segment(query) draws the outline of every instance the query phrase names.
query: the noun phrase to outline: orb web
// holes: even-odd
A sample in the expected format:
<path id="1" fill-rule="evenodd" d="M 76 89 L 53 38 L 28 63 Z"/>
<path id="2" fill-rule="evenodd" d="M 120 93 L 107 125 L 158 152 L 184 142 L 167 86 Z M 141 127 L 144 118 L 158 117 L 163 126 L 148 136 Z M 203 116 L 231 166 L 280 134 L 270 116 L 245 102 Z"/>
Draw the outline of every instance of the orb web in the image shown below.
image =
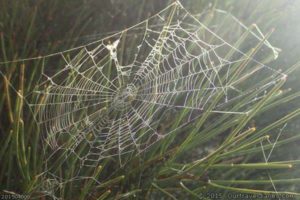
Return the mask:
<path id="1" fill-rule="evenodd" d="M 285 75 L 263 64 L 266 60 L 266 55 L 270 55 L 276 58 L 278 54 L 278 49 L 272 46 L 267 39 L 255 25 L 248 28 L 235 18 L 220 11 L 212 11 L 198 15 L 192 15 L 176 1 L 157 14 L 130 28 L 94 42 L 56 54 L 54 62 L 52 55 L 43 57 L 45 67 L 39 84 L 33 92 L 37 100 L 29 104 L 36 114 L 36 118 L 40 126 L 45 133 L 45 141 L 57 152 L 66 152 L 76 155 L 81 162 L 82 166 L 97 166 L 100 160 L 109 157 L 127 154 L 136 155 L 146 150 L 153 144 L 175 131 L 197 119 L 204 112 L 208 110 L 213 113 L 244 115 L 251 111 L 251 103 L 257 101 Z M 171 117 L 178 119 L 176 126 L 167 125 L 166 131 L 161 131 L 161 126 L 168 123 Z M 242 98 L 251 96 L 253 92 L 261 91 L 261 96 L 253 96 L 250 101 L 244 102 Z M 228 23 L 233 27 L 225 33 L 223 31 Z M 232 106 L 239 103 L 239 107 Z"/>

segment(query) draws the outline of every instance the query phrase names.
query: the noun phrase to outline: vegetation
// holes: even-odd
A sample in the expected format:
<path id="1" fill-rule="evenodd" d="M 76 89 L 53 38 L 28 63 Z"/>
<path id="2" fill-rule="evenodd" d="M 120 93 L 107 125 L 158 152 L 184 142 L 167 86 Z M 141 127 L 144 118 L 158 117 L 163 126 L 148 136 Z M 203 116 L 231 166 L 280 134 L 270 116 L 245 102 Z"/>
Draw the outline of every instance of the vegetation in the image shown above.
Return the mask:
<path id="1" fill-rule="evenodd" d="M 298 124 L 300 112 L 299 101 L 300 92 L 297 86 L 296 74 L 300 64 L 294 64 L 295 54 L 288 55 L 283 51 L 284 58 L 268 63 L 274 66 L 285 65 L 283 72 L 289 75 L 288 80 L 282 80 L 260 100 L 255 102 L 249 115 L 218 114 L 205 110 L 201 117 L 186 127 L 170 135 L 154 145 L 146 152 L 134 157 L 125 166 L 120 166 L 118 158 L 103 159 L 97 168 L 86 169 L 80 177 L 94 177 L 66 182 L 57 182 L 44 176 L 46 155 L 52 151 L 44 147 L 42 131 L 36 123 L 24 97 L 33 89 L 43 69 L 39 60 L 7 63 L 6 61 L 22 58 L 36 57 L 74 47 L 103 37 L 112 31 L 121 30 L 134 22 L 139 22 L 162 8 L 170 2 L 140 1 L 125 1 L 67 0 L 14 1 L 1 0 L 0 5 L 0 44 L 1 48 L 0 59 L 0 105 L 1 118 L 0 123 L 0 187 L 1 195 L 29 195 L 31 199 L 50 199 L 56 197 L 63 199 L 216 199 L 246 199 L 245 195 L 264 199 L 300 199 L 300 159 L 298 154 L 300 137 Z M 212 1 L 211 6 L 231 11 L 247 22 L 255 21 L 264 30 L 269 30 L 284 17 L 289 8 L 278 13 L 278 9 L 289 1 L 272 1 L 274 9 L 268 9 L 268 12 L 262 12 L 268 3 L 257 3 L 229 1 Z M 63 177 L 72 177 L 81 163 L 74 156 L 70 156 L 67 162 L 62 163 L 58 158 L 53 164 L 55 171 Z M 193 1 L 184 3 L 188 10 L 199 12 L 209 8 L 207 1 Z M 232 106 L 236 108 L 251 100 L 252 96 L 246 97 L 238 104 Z M 171 119 L 167 122 L 176 125 L 179 119 Z M 264 161 L 263 153 L 271 159 L 267 162 Z M 275 35 L 272 39 L 280 41 L 280 37 Z M 253 95 L 258 95 L 261 91 L 257 90 Z"/>

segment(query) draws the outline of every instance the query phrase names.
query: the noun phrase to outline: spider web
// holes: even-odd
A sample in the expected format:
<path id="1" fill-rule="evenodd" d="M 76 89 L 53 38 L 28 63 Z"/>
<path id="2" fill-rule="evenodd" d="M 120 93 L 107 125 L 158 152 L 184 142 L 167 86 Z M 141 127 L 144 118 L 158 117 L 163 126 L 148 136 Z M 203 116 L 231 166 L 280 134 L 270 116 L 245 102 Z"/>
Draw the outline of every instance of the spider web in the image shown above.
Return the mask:
<path id="1" fill-rule="evenodd" d="M 254 103 L 263 98 L 279 81 L 287 76 L 280 71 L 273 69 L 264 64 L 278 57 L 279 50 L 270 44 L 265 36 L 256 25 L 247 26 L 231 15 L 221 10 L 209 10 L 197 15 L 190 14 L 179 2 L 175 2 L 160 12 L 136 25 L 122 31 L 110 35 L 102 39 L 68 50 L 35 58 L 28 58 L 20 61 L 35 60 L 42 61 L 42 75 L 37 85 L 25 99 L 34 114 L 36 120 L 45 136 L 43 142 L 47 143 L 52 149 L 51 153 L 46 161 L 45 179 L 44 184 L 40 186 L 44 194 L 55 197 L 56 190 L 63 184 L 86 178 L 92 178 L 98 183 L 94 177 L 84 177 L 79 175 L 63 180 L 51 167 L 55 166 L 56 160 L 66 160 L 74 154 L 80 162 L 81 167 L 96 167 L 102 159 L 118 156 L 121 164 L 130 157 L 141 153 L 170 134 L 193 122 L 205 112 L 217 114 L 246 115 L 250 112 Z M 264 158 L 267 163 L 270 156 Z"/>
<path id="2" fill-rule="evenodd" d="M 122 154 L 130 154 L 135 155 L 144 151 L 158 141 L 196 119 L 206 110 L 215 113 L 240 114 L 248 114 L 251 110 L 251 104 L 264 96 L 267 90 L 271 88 L 286 75 L 263 64 L 262 51 L 264 56 L 268 53 L 276 58 L 279 51 L 271 45 L 257 27 L 248 28 L 233 17 L 221 11 L 216 11 L 213 17 L 208 20 L 207 14 L 193 15 L 186 11 L 177 1 L 152 17 L 132 27 L 95 42 L 59 53 L 42 57 L 44 69 L 40 83 L 32 93 L 36 98 L 34 102 L 28 103 L 36 115 L 36 120 L 45 133 L 45 141 L 55 150 L 49 159 L 59 152 L 65 152 L 76 155 L 81 161 L 82 166 L 96 166 L 101 159 L 117 155 L 121 158 Z M 262 96 L 255 96 L 237 108 L 233 106 L 247 96 L 248 97 L 259 90 Z M 222 30 L 229 20 L 232 26 L 231 32 L 227 33 L 228 37 L 224 40 Z M 175 128 L 169 124 L 172 117 L 179 119 Z M 167 132 L 162 131 L 162 126 L 168 126 Z M 250 50 L 255 47 L 260 50 L 254 53 Z M 81 151 L 83 147 L 89 149 Z"/>

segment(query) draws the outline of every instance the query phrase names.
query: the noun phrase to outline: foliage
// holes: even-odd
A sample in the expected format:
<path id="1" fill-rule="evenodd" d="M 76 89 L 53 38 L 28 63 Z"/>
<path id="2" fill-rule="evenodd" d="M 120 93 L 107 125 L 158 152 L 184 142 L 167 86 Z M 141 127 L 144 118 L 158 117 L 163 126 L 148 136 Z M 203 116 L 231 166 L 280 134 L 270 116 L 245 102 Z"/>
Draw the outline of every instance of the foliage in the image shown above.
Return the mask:
<path id="1" fill-rule="evenodd" d="M 97 168 L 88 168 L 81 177 L 95 177 L 68 182 L 58 183 L 44 176 L 45 162 L 45 153 L 49 153 L 49 149 L 44 150 L 42 142 L 43 136 L 33 118 L 23 97 L 34 87 L 36 80 L 41 72 L 41 63 L 29 61 L 21 63 L 11 63 L 1 64 L 0 101 L 1 120 L 0 125 L 1 144 L 0 155 L 0 185 L 1 194 L 28 194 L 33 198 L 45 199 L 49 197 L 60 197 L 64 199 L 128 199 L 132 198 L 145 199 L 213 199 L 217 196 L 223 199 L 230 199 L 230 195 L 253 194 L 292 196 L 298 199 L 300 194 L 299 159 L 295 153 L 300 148 L 296 145 L 300 138 L 296 128 L 288 128 L 300 114 L 300 110 L 295 103 L 300 94 L 298 90 L 287 88 L 285 80 L 281 81 L 263 98 L 255 103 L 249 115 L 216 114 L 206 110 L 199 119 L 183 129 L 172 134 L 152 147 L 145 153 L 132 158 L 125 166 L 120 166 L 117 158 L 104 159 Z M 137 22 L 149 15 L 145 10 L 153 13 L 168 3 L 139 1 L 121 2 L 73 0 L 75 1 L 56 0 L 52 1 L 42 0 L 35 2 L 29 0 L 23 1 L 0 1 L 0 27 L 1 61 L 37 56 L 70 48 L 104 36 L 106 32 L 113 31 L 115 27 L 122 30 L 131 18 Z M 70 178 L 80 164 L 75 156 L 69 158 L 67 163 L 62 164 L 59 159 L 54 162 L 55 171 Z M 218 2 L 213 0 L 212 6 L 235 10 L 233 1 Z M 187 3 L 188 8 L 199 7 L 208 8 L 206 0 Z M 298 69 L 298 64 L 287 63 L 292 66 L 283 70 L 287 75 Z M 252 12 L 247 18 L 250 22 L 259 13 Z M 233 106 L 238 107 L 244 102 L 249 101 L 251 97 L 246 97 L 240 103 Z M 137 16 L 129 11 L 137 7 L 139 8 Z M 272 159 L 265 163 L 263 152 Z M 170 119 L 169 123 L 176 124 L 177 119 Z M 265 18 L 276 14 L 269 12 Z M 263 28 L 268 29 L 272 21 Z M 263 8 L 266 4 L 257 4 Z M 111 13 L 106 10 L 111 6 Z M 276 184 L 277 194 L 273 189 Z"/>

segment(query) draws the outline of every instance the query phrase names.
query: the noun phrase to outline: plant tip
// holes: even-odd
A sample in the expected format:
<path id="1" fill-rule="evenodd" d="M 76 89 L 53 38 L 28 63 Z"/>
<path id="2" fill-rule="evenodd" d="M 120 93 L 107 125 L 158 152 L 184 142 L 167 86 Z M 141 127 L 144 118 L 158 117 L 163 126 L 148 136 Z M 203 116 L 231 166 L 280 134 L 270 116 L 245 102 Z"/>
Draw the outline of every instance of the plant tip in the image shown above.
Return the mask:
<path id="1" fill-rule="evenodd" d="M 288 76 L 289 75 L 284 74 L 281 79 L 282 80 L 286 81 Z"/>

